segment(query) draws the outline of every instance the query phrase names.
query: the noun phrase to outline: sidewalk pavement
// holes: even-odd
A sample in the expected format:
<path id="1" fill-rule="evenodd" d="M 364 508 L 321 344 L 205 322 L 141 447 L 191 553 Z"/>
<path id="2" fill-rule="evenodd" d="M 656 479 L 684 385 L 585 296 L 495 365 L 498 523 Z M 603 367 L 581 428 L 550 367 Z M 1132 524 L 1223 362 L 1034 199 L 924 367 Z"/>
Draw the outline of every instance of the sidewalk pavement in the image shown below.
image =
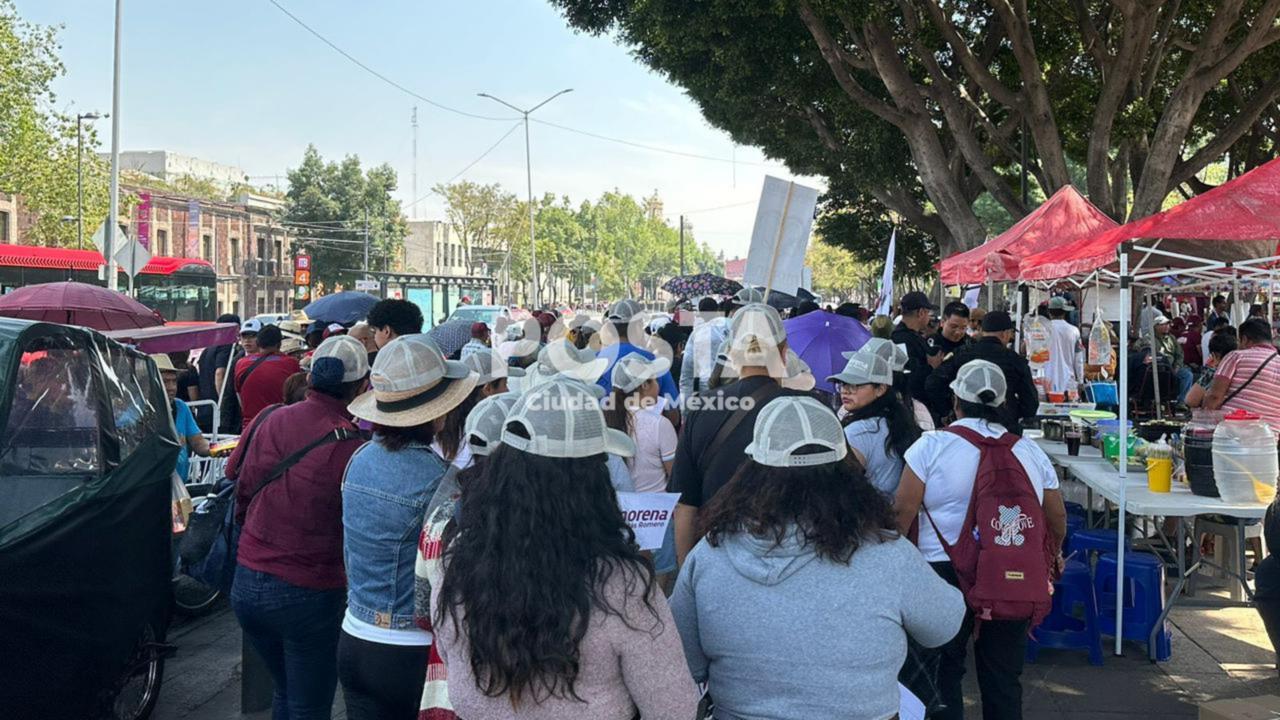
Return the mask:
<path id="1" fill-rule="evenodd" d="M 1146 659 L 1144 645 L 1126 644 L 1123 657 L 1112 656 L 1109 643 L 1103 667 L 1089 666 L 1084 652 L 1041 650 L 1039 662 L 1024 669 L 1024 720 L 1148 720 L 1152 718 L 1196 718 L 1198 703 L 1208 700 L 1280 693 L 1280 681 L 1275 668 L 1275 656 L 1257 613 L 1249 608 L 1214 609 L 1179 607 L 1171 614 L 1174 625 L 1173 659 L 1156 665 Z M 166 664 L 165 680 L 154 720 L 268 720 L 270 711 L 241 716 L 239 708 L 240 656 L 240 631 L 233 614 L 223 604 L 213 615 L 179 624 L 171 631 L 170 640 L 179 647 L 179 655 Z M 981 719 L 978 690 L 970 662 L 966 684 L 966 718 Z M 340 689 L 332 717 L 345 719 Z"/>

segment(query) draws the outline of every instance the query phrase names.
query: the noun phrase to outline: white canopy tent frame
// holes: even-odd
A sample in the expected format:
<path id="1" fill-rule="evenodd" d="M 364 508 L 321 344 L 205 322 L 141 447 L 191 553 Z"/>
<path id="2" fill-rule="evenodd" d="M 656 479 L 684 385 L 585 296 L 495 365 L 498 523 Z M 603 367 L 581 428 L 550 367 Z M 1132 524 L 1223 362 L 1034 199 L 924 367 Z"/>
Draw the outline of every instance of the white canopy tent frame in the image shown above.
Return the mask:
<path id="1" fill-rule="evenodd" d="M 1141 239 L 1122 242 L 1118 248 L 1118 270 L 1113 272 L 1106 266 L 1055 281 L 1039 281 L 1048 287 L 1064 281 L 1081 288 L 1093 280 L 1100 283 L 1103 278 L 1114 279 L 1120 288 L 1120 301 L 1119 404 L 1120 454 L 1118 471 L 1119 491 L 1116 551 L 1118 555 L 1117 570 L 1117 587 L 1123 587 L 1125 575 L 1125 521 L 1127 509 L 1129 375 L 1127 371 L 1132 293 L 1134 287 L 1170 292 L 1185 291 L 1194 287 L 1231 282 L 1238 292 L 1240 279 L 1265 279 L 1270 287 L 1274 285 L 1275 265 L 1280 264 L 1280 255 L 1231 262 L 1160 249 L 1161 239 L 1153 239 L 1150 245 L 1140 245 Z M 1194 277 L 1202 282 L 1171 288 L 1149 281 L 1178 276 Z M 1123 628 L 1123 602 L 1116 606 L 1116 628 Z M 1165 258 L 1181 262 L 1165 265 L 1158 270 L 1147 267 Z M 1115 655 L 1122 655 L 1122 633 L 1117 632 L 1114 648 Z M 1137 263 L 1130 268 L 1130 253 L 1140 255 Z M 1230 270 L 1231 276 L 1220 275 L 1225 270 Z"/>

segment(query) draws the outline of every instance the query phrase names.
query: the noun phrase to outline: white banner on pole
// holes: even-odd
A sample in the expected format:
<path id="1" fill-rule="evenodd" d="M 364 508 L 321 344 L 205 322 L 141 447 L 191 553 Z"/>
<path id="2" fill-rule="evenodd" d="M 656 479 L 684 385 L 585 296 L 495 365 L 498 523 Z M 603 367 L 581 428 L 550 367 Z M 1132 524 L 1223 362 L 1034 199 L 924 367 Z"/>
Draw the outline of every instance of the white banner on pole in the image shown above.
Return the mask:
<path id="1" fill-rule="evenodd" d="M 632 493 L 618 492 L 617 499 L 625 520 L 635 533 L 637 544 L 641 550 L 656 550 L 661 548 L 668 524 L 672 521 L 673 510 L 680 496 L 678 493 Z"/>
<path id="2" fill-rule="evenodd" d="M 893 272 L 896 250 L 896 226 L 892 233 L 889 247 L 886 255 L 886 259 L 882 277 L 880 294 L 875 315 L 892 316 L 893 299 L 894 295 L 893 280 Z"/>
<path id="3" fill-rule="evenodd" d="M 766 175 L 759 203 L 744 275 L 744 285 L 768 287 L 793 295 L 803 284 L 803 266 L 819 194 L 818 190 Z M 772 265 L 774 269 L 772 281 L 768 276 Z"/>
<path id="4" fill-rule="evenodd" d="M 980 285 L 966 287 L 963 297 L 963 302 L 970 310 L 974 309 L 978 306 L 980 293 L 982 286 Z"/>

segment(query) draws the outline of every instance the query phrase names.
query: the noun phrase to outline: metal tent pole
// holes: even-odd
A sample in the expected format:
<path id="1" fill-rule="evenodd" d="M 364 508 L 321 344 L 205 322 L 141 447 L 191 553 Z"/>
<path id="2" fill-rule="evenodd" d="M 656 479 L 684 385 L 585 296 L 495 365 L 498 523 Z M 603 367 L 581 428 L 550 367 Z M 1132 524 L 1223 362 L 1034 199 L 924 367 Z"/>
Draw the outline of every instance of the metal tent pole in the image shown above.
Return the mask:
<path id="1" fill-rule="evenodd" d="M 1118 388 L 1119 402 L 1119 469 L 1118 474 L 1119 490 L 1117 541 L 1117 585 L 1123 597 L 1125 562 L 1125 522 L 1127 494 L 1128 440 L 1128 401 L 1129 397 L 1128 342 L 1131 291 L 1128 262 L 1128 243 L 1121 245 L 1119 257 L 1120 292 L 1120 352 L 1118 368 L 1119 382 Z M 1116 602 L 1116 634 L 1114 648 L 1115 655 L 1122 655 L 1122 637 L 1124 602 Z"/>

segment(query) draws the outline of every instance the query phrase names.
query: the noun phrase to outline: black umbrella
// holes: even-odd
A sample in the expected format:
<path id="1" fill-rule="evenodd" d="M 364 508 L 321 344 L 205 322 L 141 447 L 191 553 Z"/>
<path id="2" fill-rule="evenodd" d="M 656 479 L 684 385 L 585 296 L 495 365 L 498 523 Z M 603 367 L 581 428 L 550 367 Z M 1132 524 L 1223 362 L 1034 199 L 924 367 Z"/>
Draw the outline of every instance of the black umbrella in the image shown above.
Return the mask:
<path id="1" fill-rule="evenodd" d="M 739 282 L 709 273 L 672 277 L 661 286 L 666 291 L 679 297 L 692 297 L 710 295 L 730 295 L 739 291 L 743 287 Z"/>

